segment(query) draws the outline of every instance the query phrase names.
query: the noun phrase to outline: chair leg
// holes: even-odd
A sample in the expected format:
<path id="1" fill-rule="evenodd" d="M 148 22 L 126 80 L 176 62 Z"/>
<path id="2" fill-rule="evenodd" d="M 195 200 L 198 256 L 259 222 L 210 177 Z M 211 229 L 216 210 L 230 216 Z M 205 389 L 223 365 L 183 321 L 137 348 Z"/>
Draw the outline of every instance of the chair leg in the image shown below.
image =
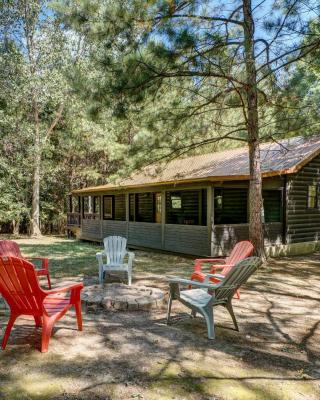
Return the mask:
<path id="1" fill-rule="evenodd" d="M 75 307 L 77 320 L 78 330 L 81 331 L 82 331 L 83 326 L 82 321 L 82 316 L 81 301 L 80 301 L 76 303 L 75 302 Z"/>
<path id="2" fill-rule="evenodd" d="M 203 310 L 203 314 L 206 321 L 207 325 L 208 338 L 213 340 L 214 339 L 215 339 L 214 319 L 213 312 L 213 307 L 211 306 L 210 308 L 210 306 L 204 309 Z"/>
<path id="3" fill-rule="evenodd" d="M 51 335 L 54 323 L 55 322 L 54 319 L 46 317 L 43 318 L 42 334 L 41 351 L 42 353 L 47 352 Z"/>
<path id="4" fill-rule="evenodd" d="M 104 279 L 103 272 L 103 267 L 101 266 L 99 266 L 99 283 L 103 284 L 101 283 L 103 283 L 103 277 Z"/>
<path id="5" fill-rule="evenodd" d="M 239 331 L 239 329 L 235 315 L 233 311 L 232 303 L 231 300 L 226 303 L 226 307 L 231 316 L 236 330 Z"/>
<path id="6" fill-rule="evenodd" d="M 49 290 L 51 290 L 51 282 L 49 272 L 48 272 L 47 276 L 48 286 Z"/>
<path id="7" fill-rule="evenodd" d="M 42 320 L 40 316 L 34 316 L 35 323 L 36 327 L 41 327 L 42 325 Z"/>
<path id="8" fill-rule="evenodd" d="M 2 349 L 4 350 L 6 347 L 11 331 L 16 319 L 17 319 L 18 315 L 11 314 L 6 328 L 2 343 Z"/>
<path id="9" fill-rule="evenodd" d="M 167 308 L 167 326 L 169 323 L 171 311 L 172 301 L 172 297 L 170 294 Z"/>
<path id="10" fill-rule="evenodd" d="M 128 285 L 131 286 L 132 282 L 132 276 L 131 272 L 128 272 Z"/>

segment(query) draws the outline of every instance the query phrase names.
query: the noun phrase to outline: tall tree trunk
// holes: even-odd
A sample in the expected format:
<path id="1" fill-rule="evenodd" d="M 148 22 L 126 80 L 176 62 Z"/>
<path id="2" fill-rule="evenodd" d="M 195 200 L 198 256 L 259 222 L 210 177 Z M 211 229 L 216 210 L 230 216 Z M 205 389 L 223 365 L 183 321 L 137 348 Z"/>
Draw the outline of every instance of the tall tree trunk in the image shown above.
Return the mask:
<path id="1" fill-rule="evenodd" d="M 255 57 L 254 50 L 254 22 L 252 12 L 251 0 L 243 0 L 244 30 L 244 40 L 246 76 L 247 89 L 246 92 L 247 114 L 247 125 L 249 153 L 250 178 L 249 195 L 249 237 L 255 247 L 257 255 L 265 257 L 262 220 L 262 184 L 260 156 L 259 133 L 258 106 L 258 96 Z"/>
<path id="2" fill-rule="evenodd" d="M 35 133 L 34 156 L 34 167 L 33 180 L 32 203 L 31 231 L 32 236 L 41 236 L 40 225 L 40 179 L 41 157 L 41 145 L 40 141 L 39 120 L 39 116 L 37 104 L 34 98 L 34 113 Z"/>
<path id="3" fill-rule="evenodd" d="M 20 219 L 18 218 L 19 219 L 12 220 L 12 226 L 13 232 L 12 230 L 13 235 L 19 235 Z"/>

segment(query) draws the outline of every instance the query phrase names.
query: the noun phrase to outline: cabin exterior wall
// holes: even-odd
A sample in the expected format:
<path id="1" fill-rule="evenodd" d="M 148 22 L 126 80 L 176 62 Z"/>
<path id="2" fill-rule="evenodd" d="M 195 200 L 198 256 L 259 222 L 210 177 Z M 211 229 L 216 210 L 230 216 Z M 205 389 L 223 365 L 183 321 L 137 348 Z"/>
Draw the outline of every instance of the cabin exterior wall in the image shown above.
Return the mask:
<path id="1" fill-rule="evenodd" d="M 92 195 L 100 197 L 100 218 L 90 218 L 80 210 L 80 239 L 96 241 L 102 241 L 107 235 L 119 235 L 127 238 L 129 246 L 162 250 L 193 255 L 214 256 L 228 254 L 236 242 L 240 240 L 247 240 L 249 235 L 249 227 L 248 223 L 214 225 L 214 188 L 248 188 L 248 181 L 229 181 L 227 182 L 175 185 L 167 185 L 160 188 L 146 187 L 139 190 L 116 191 L 105 193 L 86 193 L 82 196 Z M 207 189 L 206 208 L 206 225 L 191 225 L 167 223 L 165 216 L 166 208 L 166 191 L 190 190 L 195 189 Z M 160 223 L 129 221 L 129 193 L 161 192 L 162 198 L 162 218 Z M 126 193 L 126 216 L 125 221 L 103 219 L 103 196 L 110 195 L 117 195 Z M 270 245 L 282 243 L 283 235 L 283 222 L 264 223 L 266 245 Z M 282 191 L 283 185 L 283 178 L 276 177 L 264 179 L 263 184 L 264 189 L 277 189 Z"/>
<path id="2" fill-rule="evenodd" d="M 320 155 L 308 163 L 296 174 L 288 175 L 287 180 L 287 190 L 286 223 L 285 228 L 287 244 L 306 242 L 318 241 L 320 236 L 320 200 L 319 195 L 320 173 Z M 316 207 L 312 208 L 308 207 L 308 186 L 316 186 L 317 195 L 316 202 Z"/>

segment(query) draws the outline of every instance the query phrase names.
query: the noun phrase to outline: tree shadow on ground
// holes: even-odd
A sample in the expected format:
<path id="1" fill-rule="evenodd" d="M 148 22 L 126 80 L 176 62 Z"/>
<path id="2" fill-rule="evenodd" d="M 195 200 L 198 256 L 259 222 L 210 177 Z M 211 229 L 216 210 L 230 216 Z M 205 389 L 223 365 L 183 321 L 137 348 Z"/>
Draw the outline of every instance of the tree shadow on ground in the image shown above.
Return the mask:
<path id="1" fill-rule="evenodd" d="M 295 257 L 278 260 L 270 260 L 267 265 L 256 273 L 242 291 L 240 300 L 234 300 L 234 306 L 241 332 L 233 331 L 231 318 L 222 307 L 215 309 L 217 337 L 215 341 L 206 339 L 206 327 L 202 318 L 193 319 L 180 304 L 174 302 L 172 325 L 165 326 L 165 310 L 157 310 L 150 312 L 110 312 L 98 314 L 84 314 L 84 332 L 77 332 L 74 316 L 71 312 L 56 325 L 48 354 L 39 354 L 40 340 L 40 330 L 33 327 L 33 321 L 22 319 L 14 329 L 6 351 L 2 352 L 0 363 L 1 395 L 7 399 L 42 399 L 46 398 L 63 399 L 128 399 L 132 398 L 159 399 L 257 399 L 320 399 L 319 307 L 320 275 L 318 255 L 307 257 Z M 136 284 L 146 283 L 166 289 L 165 274 L 173 274 L 186 276 L 192 266 L 191 260 L 160 254 L 149 258 L 149 253 L 139 252 L 140 265 L 136 274 Z M 75 277 L 82 273 L 81 268 L 75 267 Z M 61 268 L 66 265 L 68 258 L 62 258 Z M 1 327 L 5 327 L 5 319 L 0 317 Z M 83 261 L 81 251 L 78 256 L 79 262 Z M 29 249 L 36 253 L 37 248 Z"/>

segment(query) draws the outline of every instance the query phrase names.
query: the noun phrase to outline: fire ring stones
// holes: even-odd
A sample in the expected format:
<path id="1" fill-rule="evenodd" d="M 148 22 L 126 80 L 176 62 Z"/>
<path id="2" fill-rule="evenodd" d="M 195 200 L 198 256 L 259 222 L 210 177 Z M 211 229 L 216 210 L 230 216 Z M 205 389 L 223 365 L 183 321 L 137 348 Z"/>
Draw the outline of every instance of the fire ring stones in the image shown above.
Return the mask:
<path id="1" fill-rule="evenodd" d="M 164 302 L 164 292 L 157 288 L 142 286 L 130 286 L 120 283 L 114 283 L 110 284 L 106 284 L 102 285 L 98 284 L 87 286 L 82 290 L 81 297 L 82 301 L 86 306 L 87 312 L 96 312 L 105 310 L 134 311 L 145 311 L 153 309 L 160 309 Z"/>

